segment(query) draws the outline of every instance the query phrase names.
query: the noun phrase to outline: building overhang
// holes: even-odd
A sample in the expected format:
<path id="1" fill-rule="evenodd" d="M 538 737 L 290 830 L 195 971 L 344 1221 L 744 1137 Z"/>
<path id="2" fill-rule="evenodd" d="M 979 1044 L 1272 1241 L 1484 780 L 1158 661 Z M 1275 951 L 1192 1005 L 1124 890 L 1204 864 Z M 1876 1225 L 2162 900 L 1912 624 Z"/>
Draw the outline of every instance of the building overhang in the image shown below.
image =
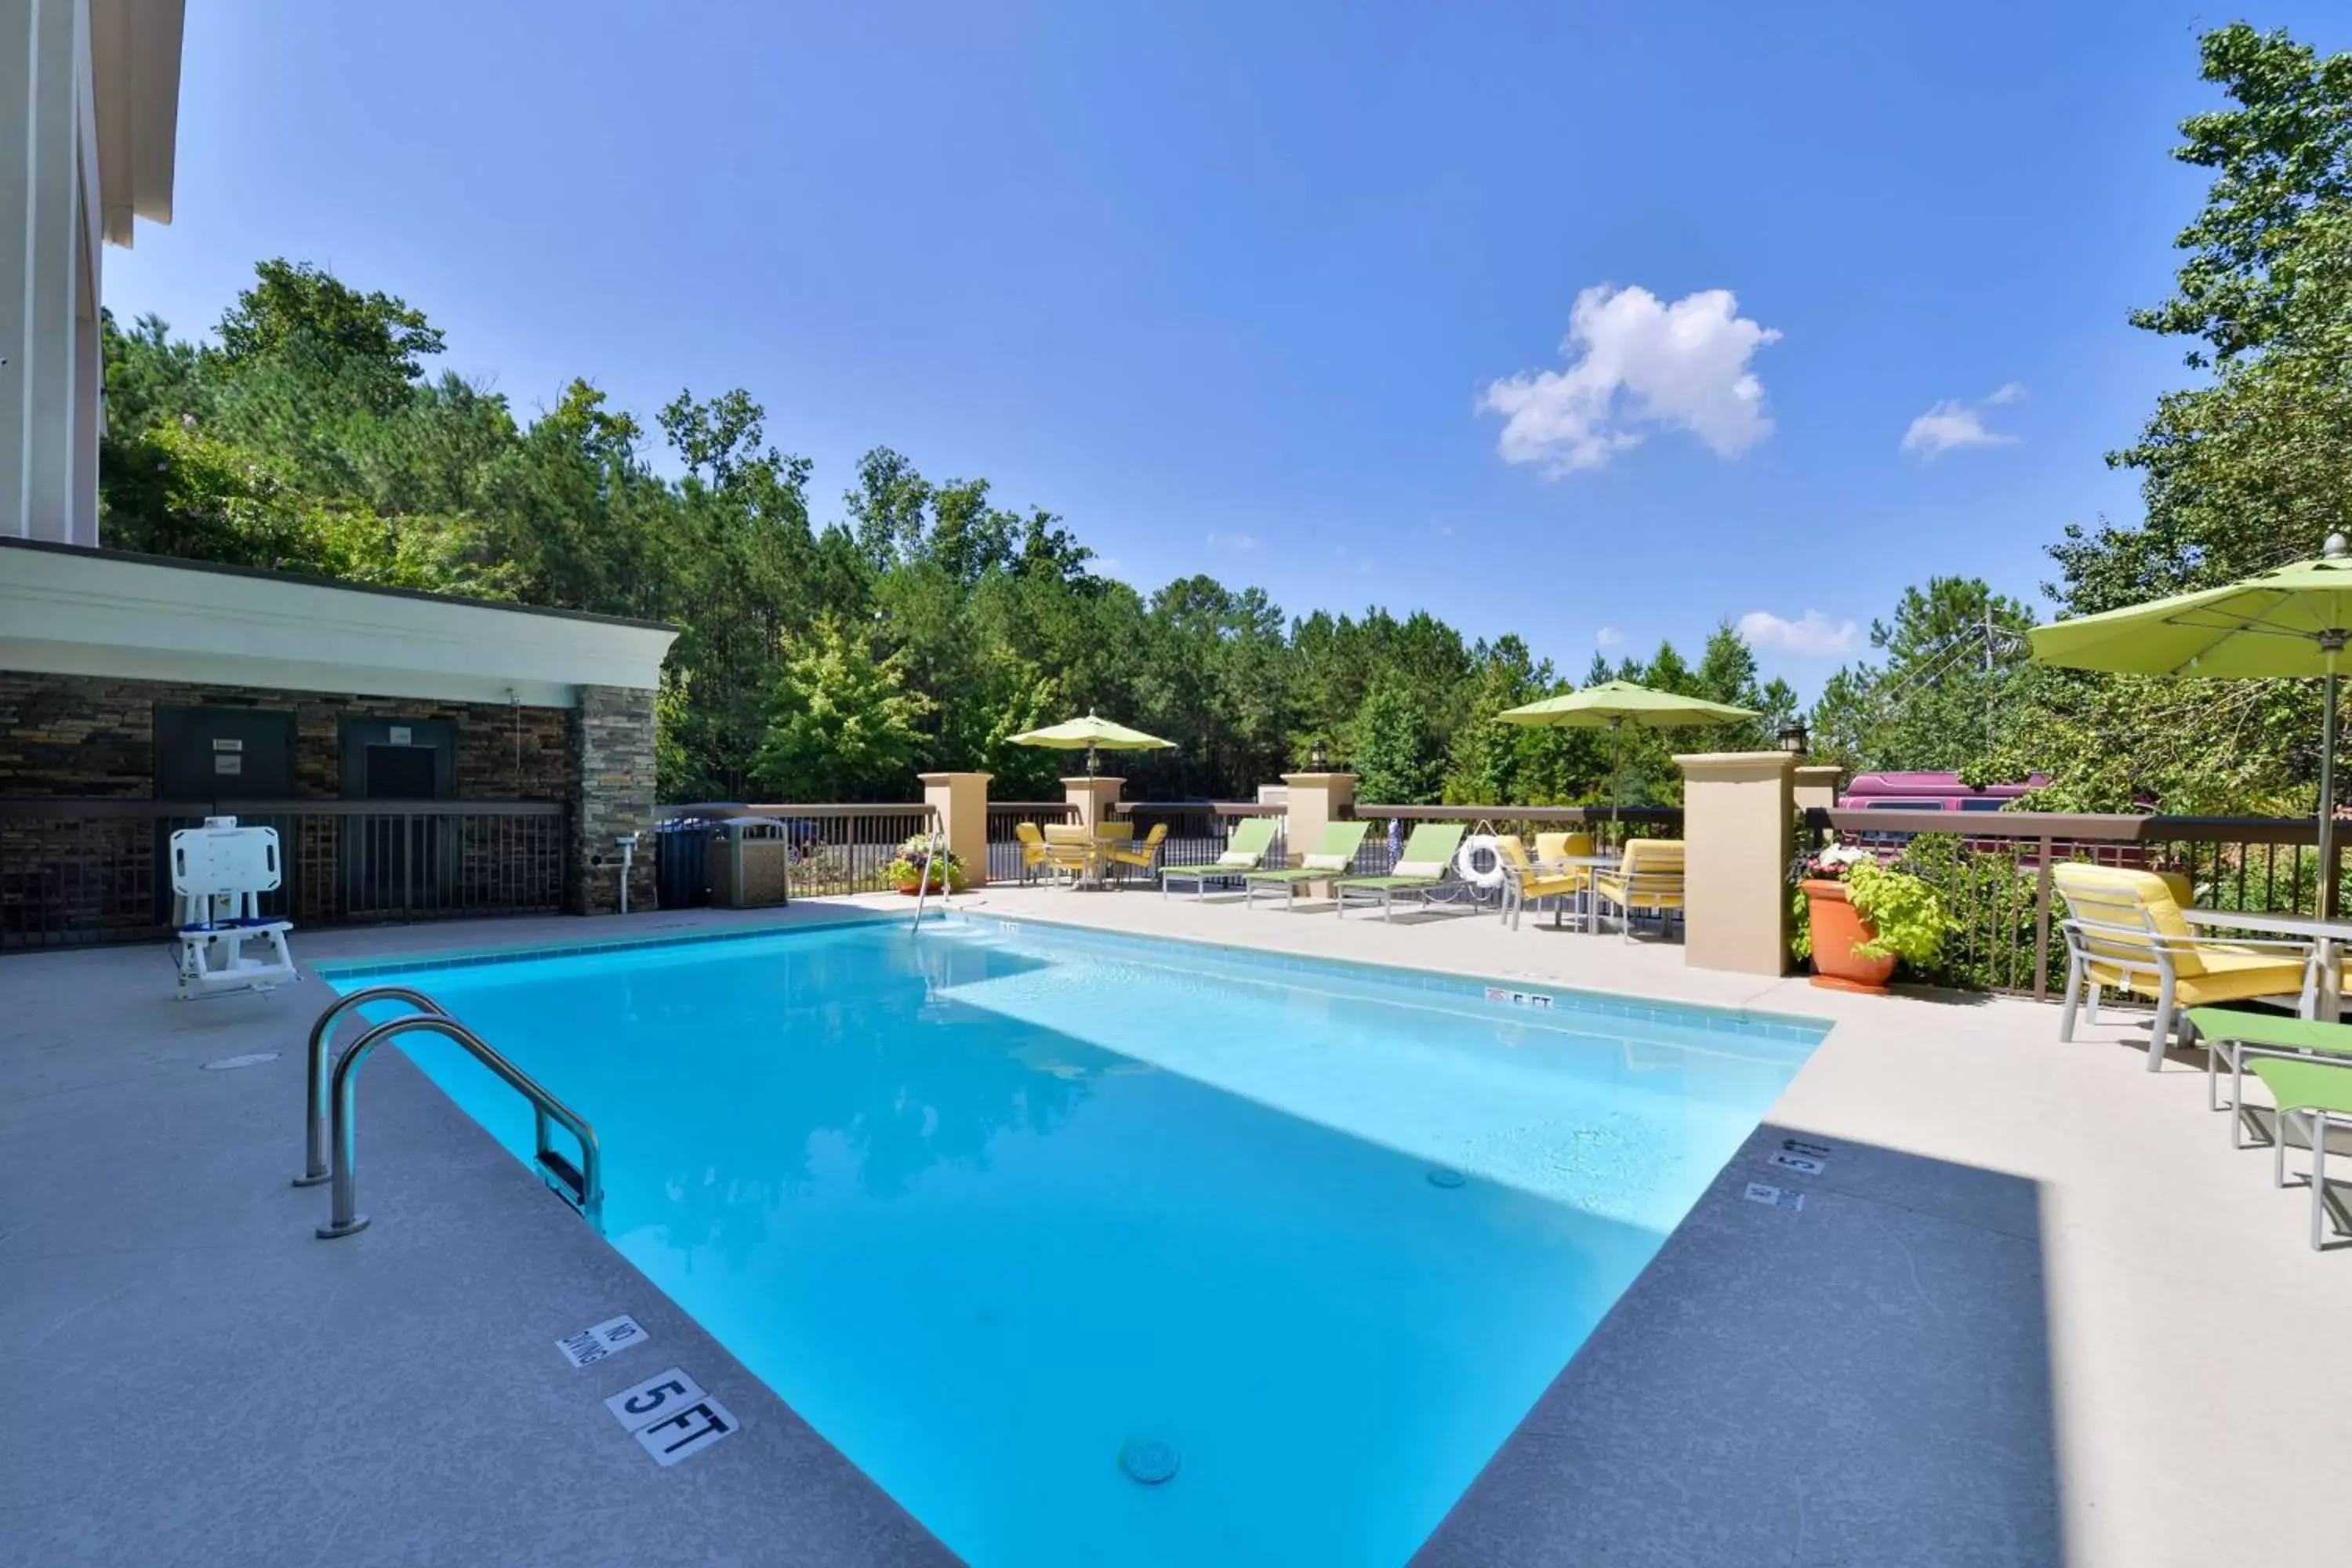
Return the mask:
<path id="1" fill-rule="evenodd" d="M 90 71 L 104 239 L 118 246 L 131 246 L 136 218 L 169 225 L 172 216 L 185 0 L 91 0 L 89 9 Z"/>
<path id="2" fill-rule="evenodd" d="M 676 628 L 651 623 L 515 606 L 109 551 L 0 539 L 0 670 L 378 695 L 415 699 L 574 707 L 581 686 L 655 689 Z"/>

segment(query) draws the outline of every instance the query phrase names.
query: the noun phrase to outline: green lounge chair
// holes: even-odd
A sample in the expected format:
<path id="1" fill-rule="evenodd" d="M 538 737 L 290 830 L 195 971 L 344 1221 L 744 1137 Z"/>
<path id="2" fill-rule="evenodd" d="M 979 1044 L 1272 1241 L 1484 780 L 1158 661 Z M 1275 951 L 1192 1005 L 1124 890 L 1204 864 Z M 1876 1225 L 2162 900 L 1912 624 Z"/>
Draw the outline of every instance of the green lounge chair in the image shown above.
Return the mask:
<path id="1" fill-rule="evenodd" d="M 1339 822 L 1328 824 L 1316 848 L 1302 855 L 1300 867 L 1263 870 L 1244 875 L 1245 902 L 1253 903 L 1260 887 L 1285 890 L 1286 910 L 1293 907 L 1298 889 L 1311 882 L 1346 875 L 1370 826 L 1364 822 Z"/>
<path id="2" fill-rule="evenodd" d="M 2304 1121 L 2312 1152 L 2310 1226 L 2310 1242 L 2314 1250 L 2324 1250 L 2326 1214 L 2328 1205 L 2326 1163 L 2330 1126 L 2352 1129 L 2352 1068 L 2340 1059 L 2308 1058 L 2294 1059 L 2273 1056 L 2254 1058 L 2248 1068 L 2273 1095 L 2280 1121 L 2274 1139 L 2274 1183 L 2284 1187 L 2286 1132 L 2296 1119 Z"/>
<path id="3" fill-rule="evenodd" d="M 1234 824 L 1226 848 L 1213 863 L 1160 868 L 1160 885 L 1164 898 L 1175 881 L 1190 881 L 1197 900 L 1204 895 L 1208 882 L 1230 880 L 1258 869 L 1272 843 L 1279 823 L 1273 817 L 1250 817 Z"/>
<path id="4" fill-rule="evenodd" d="M 2206 1048 L 2210 1110 L 2231 1109 L 2233 1146 L 2243 1147 L 2242 1083 L 2251 1060 L 2264 1058 L 2333 1058 L 2352 1067 L 2352 1025 L 2213 1006 L 2189 1008 L 2185 1016 Z M 2218 1090 L 2219 1070 L 2225 1064 L 2231 1069 L 2232 1091 L 2229 1107 L 2221 1104 Z"/>
<path id="5" fill-rule="evenodd" d="M 1335 913 L 1342 915 L 1351 894 L 1367 902 L 1378 901 L 1385 920 L 1392 917 L 1392 900 L 1398 892 L 1423 892 L 1440 884 L 1466 832 L 1465 824 L 1423 823 L 1416 826 L 1401 852 L 1391 875 L 1345 879 L 1335 885 Z"/>

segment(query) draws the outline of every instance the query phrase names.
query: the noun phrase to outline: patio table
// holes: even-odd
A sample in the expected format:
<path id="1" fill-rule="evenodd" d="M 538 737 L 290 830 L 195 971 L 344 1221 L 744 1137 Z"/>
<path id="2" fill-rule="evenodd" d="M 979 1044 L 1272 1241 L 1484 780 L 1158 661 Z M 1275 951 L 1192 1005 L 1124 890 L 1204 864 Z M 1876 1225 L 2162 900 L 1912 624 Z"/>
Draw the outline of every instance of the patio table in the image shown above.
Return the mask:
<path id="1" fill-rule="evenodd" d="M 1599 930 L 1597 901 L 1591 882 L 1601 870 L 1617 868 L 1622 857 L 1612 854 L 1548 857 L 1535 863 L 1539 872 L 1563 872 L 1570 868 L 1583 868 L 1588 875 L 1582 897 L 1582 908 L 1578 917 L 1586 933 L 1597 933 Z"/>
<path id="2" fill-rule="evenodd" d="M 2190 908 L 2182 910 L 2182 917 L 2191 925 L 2313 940 L 2321 972 L 2311 1015 L 2333 1021 L 2340 1019 L 2342 1011 L 2342 944 L 2352 943 L 2352 921 L 2319 920 L 2315 917 Z"/>

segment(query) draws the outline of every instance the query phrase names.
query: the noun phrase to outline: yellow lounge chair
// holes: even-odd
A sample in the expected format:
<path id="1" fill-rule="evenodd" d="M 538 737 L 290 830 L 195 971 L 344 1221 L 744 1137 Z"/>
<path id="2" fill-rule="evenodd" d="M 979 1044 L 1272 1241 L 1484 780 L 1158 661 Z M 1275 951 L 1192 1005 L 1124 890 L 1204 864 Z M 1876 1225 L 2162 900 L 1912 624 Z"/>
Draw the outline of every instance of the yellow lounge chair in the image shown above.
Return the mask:
<path id="1" fill-rule="evenodd" d="M 1507 833 L 1496 837 L 1504 879 L 1501 917 L 1514 930 L 1517 929 L 1524 906 L 1532 900 L 1551 897 L 1562 900 L 1555 908 L 1555 928 L 1562 927 L 1567 902 L 1586 890 L 1591 881 L 1584 867 L 1546 869 L 1538 859 L 1531 860 L 1520 837 Z M 1549 837 L 1567 838 L 1567 835 L 1546 835 Z"/>
<path id="2" fill-rule="evenodd" d="M 2196 934 L 2182 915 L 2176 893 L 2181 882 L 2155 873 L 2073 862 L 2052 867 L 2053 882 L 2070 910 L 2063 927 L 2068 949 L 2068 970 L 2060 1033 L 2062 1041 L 2072 1041 L 2077 1005 L 2085 1004 L 2095 1025 L 2099 990 L 2105 986 L 2151 996 L 2157 1008 L 2149 1048 L 2147 1070 L 2159 1070 L 2179 1009 L 2267 996 L 2296 996 L 2304 1016 L 2311 1016 L 2317 995 L 2313 942 L 2284 939 L 2227 941 Z"/>
<path id="3" fill-rule="evenodd" d="M 1655 915 L 1663 936 L 1671 919 L 1682 911 L 1685 904 L 1685 843 L 1678 839 L 1638 838 L 1628 841 L 1617 867 L 1598 869 L 1593 879 L 1596 921 L 1602 904 L 1614 904 L 1620 912 L 1622 931 L 1628 942 L 1633 941 L 1633 917 L 1637 910 Z"/>
<path id="4" fill-rule="evenodd" d="M 1050 867 L 1052 853 L 1036 823 L 1020 822 L 1014 825 L 1014 831 L 1021 853 L 1020 880 L 1024 884 L 1030 881 L 1034 874 Z"/>
<path id="5" fill-rule="evenodd" d="M 1148 879 L 1152 870 L 1161 845 L 1168 834 L 1168 824 L 1161 822 L 1153 825 L 1142 839 L 1128 844 L 1111 842 L 1104 850 L 1105 860 L 1113 865 L 1136 867 L 1144 871 Z"/>

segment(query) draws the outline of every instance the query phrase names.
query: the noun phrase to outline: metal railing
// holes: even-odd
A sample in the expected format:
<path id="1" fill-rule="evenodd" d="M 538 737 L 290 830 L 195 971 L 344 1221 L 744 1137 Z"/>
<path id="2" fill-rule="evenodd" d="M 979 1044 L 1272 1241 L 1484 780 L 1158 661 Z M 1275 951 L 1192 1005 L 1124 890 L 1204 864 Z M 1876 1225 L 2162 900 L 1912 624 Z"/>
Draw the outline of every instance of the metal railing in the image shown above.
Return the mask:
<path id="1" fill-rule="evenodd" d="M 1069 802 L 990 802 L 986 827 L 987 858 L 986 875 L 991 882 L 1017 882 L 1024 878 L 1024 867 L 1016 828 L 1024 823 L 1039 826 L 1069 825 L 1078 820 L 1078 808 Z"/>
<path id="2" fill-rule="evenodd" d="M 1133 825 L 1137 838 L 1144 837 L 1153 826 L 1165 823 L 1168 831 L 1160 847 L 1159 864 L 1169 868 L 1213 864 L 1228 848 L 1234 825 L 1249 818 L 1272 818 L 1280 824 L 1264 862 L 1269 868 L 1286 864 L 1286 808 L 1283 805 L 1247 802 L 1131 802 L 1119 804 L 1116 810 Z"/>
<path id="3" fill-rule="evenodd" d="M 2074 860 L 2179 874 L 2190 881 L 2192 903 L 2203 908 L 2265 913 L 2315 915 L 2321 879 L 2315 820 L 2293 819 L 2004 812 L 1870 811 L 1815 808 L 1804 818 L 1810 846 L 1833 827 L 1843 838 L 1872 847 L 1937 886 L 1956 924 L 1940 957 L 1920 978 L 1955 987 L 2024 994 L 2042 1000 L 2063 990 L 2065 956 L 2062 932 L 2066 910 L 2054 893 L 2051 868 Z M 2333 872 L 2341 889 L 2343 870 L 2340 850 Z"/>
<path id="4" fill-rule="evenodd" d="M 873 804 L 773 803 L 770 804 L 698 803 L 661 805 L 656 811 L 657 824 L 690 819 L 708 822 L 748 816 L 765 817 L 784 824 L 791 847 L 790 886 L 793 898 L 889 890 L 898 885 L 887 870 L 907 840 L 927 833 L 934 821 L 930 806 L 921 802 Z M 662 859 L 674 851 L 674 837 L 656 828 L 656 885 L 663 885 Z M 688 902 L 709 902 L 708 880 L 688 897 Z"/>
<path id="5" fill-rule="evenodd" d="M 1351 808 L 1352 818 L 1375 825 L 1357 859 L 1360 875 L 1391 874 L 1399 850 L 1415 823 L 1429 821 L 1473 825 L 1483 822 L 1497 833 L 1514 833 L 1531 840 L 1536 833 L 1547 831 L 1590 832 L 1600 852 L 1613 853 L 1630 837 L 1678 837 L 1685 819 L 1680 807 L 1627 806 L 1617 812 L 1613 824 L 1608 806 L 1529 806 L 1497 805 L 1390 805 L 1359 802 Z"/>
<path id="6" fill-rule="evenodd" d="M 555 911 L 562 907 L 568 840 L 568 809 L 560 802 L 219 801 L 215 802 L 114 801 L 43 798 L 0 800 L 0 949 L 161 940 L 173 929 L 166 854 L 170 835 L 215 815 L 235 816 L 243 826 L 276 827 L 279 835 L 285 881 L 261 899 L 261 914 L 309 925 Z"/>
<path id="7" fill-rule="evenodd" d="M 535 1167 L 552 1182 L 593 1228 L 602 1229 L 601 1149 L 592 1125 L 462 1024 L 443 1012 L 425 994 L 402 986 L 366 989 L 337 999 L 313 1026 L 311 1050 L 314 1067 L 325 1050 L 333 1020 L 343 1010 L 378 1001 L 397 1000 L 433 1008 L 372 1026 L 334 1065 L 330 1079 L 331 1120 L 330 1143 L 331 1218 L 315 1234 L 332 1240 L 359 1233 L 371 1223 L 356 1207 L 355 1100 L 357 1073 L 377 1047 L 405 1033 L 435 1033 L 457 1045 L 531 1102 L 535 1121 Z M 574 1137 L 582 1153 L 576 1165 L 553 1147 L 548 1132 L 551 1121 L 562 1123 Z"/>

